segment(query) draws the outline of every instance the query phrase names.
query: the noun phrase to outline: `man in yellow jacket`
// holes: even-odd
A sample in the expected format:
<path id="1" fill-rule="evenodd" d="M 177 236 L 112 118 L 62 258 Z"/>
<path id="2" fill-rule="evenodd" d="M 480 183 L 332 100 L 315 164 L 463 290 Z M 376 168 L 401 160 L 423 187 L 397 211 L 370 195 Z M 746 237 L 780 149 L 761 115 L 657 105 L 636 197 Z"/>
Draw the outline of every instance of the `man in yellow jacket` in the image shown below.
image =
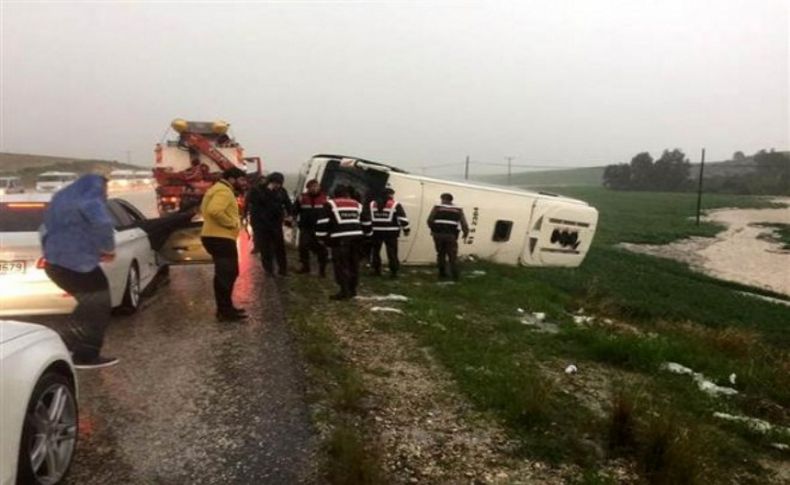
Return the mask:
<path id="1" fill-rule="evenodd" d="M 233 288 L 239 273 L 236 240 L 241 228 L 241 220 L 237 201 L 234 190 L 240 189 L 245 176 L 244 170 L 233 168 L 223 172 L 222 178 L 206 191 L 201 204 L 201 213 L 204 219 L 201 235 L 202 244 L 213 259 L 215 272 L 213 281 L 217 310 L 217 318 L 221 321 L 238 321 L 247 317 L 245 311 L 233 306 L 232 297 Z"/>

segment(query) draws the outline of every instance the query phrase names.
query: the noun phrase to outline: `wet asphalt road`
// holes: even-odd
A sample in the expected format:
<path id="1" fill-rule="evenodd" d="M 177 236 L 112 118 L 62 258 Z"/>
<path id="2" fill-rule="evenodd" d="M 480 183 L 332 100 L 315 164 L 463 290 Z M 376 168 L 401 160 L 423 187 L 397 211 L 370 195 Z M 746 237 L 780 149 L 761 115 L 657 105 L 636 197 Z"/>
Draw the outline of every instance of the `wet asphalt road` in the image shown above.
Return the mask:
<path id="1" fill-rule="evenodd" d="M 246 308 L 251 317 L 243 323 L 217 323 L 214 314 L 211 266 L 203 265 L 175 267 L 135 315 L 114 317 L 106 335 L 104 354 L 120 358 L 119 365 L 101 370 L 79 371 L 80 428 L 78 450 L 67 482 L 73 484 L 110 484 L 131 483 L 280 484 L 314 482 L 314 441 L 304 394 L 302 369 L 280 307 L 278 281 L 264 279 L 258 258 L 249 255 L 249 247 L 240 248 L 241 275 L 235 288 L 235 303 Z M 49 324 L 58 326 L 57 318 Z"/>

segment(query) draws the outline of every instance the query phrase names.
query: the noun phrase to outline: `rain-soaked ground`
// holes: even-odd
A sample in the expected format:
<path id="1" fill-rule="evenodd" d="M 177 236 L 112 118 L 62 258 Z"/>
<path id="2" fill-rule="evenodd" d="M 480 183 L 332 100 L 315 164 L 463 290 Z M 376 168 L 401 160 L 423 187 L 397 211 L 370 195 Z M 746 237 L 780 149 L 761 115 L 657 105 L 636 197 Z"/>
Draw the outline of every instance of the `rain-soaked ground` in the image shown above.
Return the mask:
<path id="1" fill-rule="evenodd" d="M 146 484 L 235 483 L 283 484 L 312 482 L 314 478 L 314 440 L 304 396 L 302 369 L 282 313 L 276 281 L 264 279 L 258 258 L 249 255 L 249 247 L 240 247 L 241 273 L 233 299 L 248 310 L 250 318 L 242 323 L 220 323 L 215 319 L 212 286 L 212 266 L 171 267 L 169 279 L 164 280 L 133 316 L 115 316 L 107 332 L 104 353 L 121 359 L 119 365 L 101 370 L 79 371 L 80 428 L 78 449 L 67 483 L 76 484 L 142 483 Z M 58 326 L 57 317 L 49 324 Z"/>

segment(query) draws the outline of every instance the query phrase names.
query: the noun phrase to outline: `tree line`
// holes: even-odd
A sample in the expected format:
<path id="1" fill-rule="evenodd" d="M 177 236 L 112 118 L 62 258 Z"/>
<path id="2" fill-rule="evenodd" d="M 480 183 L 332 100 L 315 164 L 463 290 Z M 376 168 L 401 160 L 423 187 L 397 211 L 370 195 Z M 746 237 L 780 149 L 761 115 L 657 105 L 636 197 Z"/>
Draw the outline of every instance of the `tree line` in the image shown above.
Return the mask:
<path id="1" fill-rule="evenodd" d="M 693 183 L 690 178 L 691 164 L 681 149 L 665 150 L 657 161 L 647 152 L 642 152 L 634 156 L 630 163 L 613 164 L 606 167 L 603 176 L 603 182 L 605 187 L 616 190 L 678 191 L 690 189 Z"/>
<path id="2" fill-rule="evenodd" d="M 748 156 L 740 151 L 735 152 L 730 163 L 715 164 L 716 171 L 705 176 L 703 183 L 705 192 L 715 192 L 741 194 L 771 194 L 790 195 L 790 153 L 772 150 L 759 150 L 755 155 Z M 646 151 L 634 156 L 629 163 L 614 164 L 606 166 L 603 176 L 604 187 L 615 190 L 654 191 L 687 191 L 695 189 L 698 172 L 691 174 L 691 164 L 681 149 L 663 150 L 661 157 L 656 160 Z"/>

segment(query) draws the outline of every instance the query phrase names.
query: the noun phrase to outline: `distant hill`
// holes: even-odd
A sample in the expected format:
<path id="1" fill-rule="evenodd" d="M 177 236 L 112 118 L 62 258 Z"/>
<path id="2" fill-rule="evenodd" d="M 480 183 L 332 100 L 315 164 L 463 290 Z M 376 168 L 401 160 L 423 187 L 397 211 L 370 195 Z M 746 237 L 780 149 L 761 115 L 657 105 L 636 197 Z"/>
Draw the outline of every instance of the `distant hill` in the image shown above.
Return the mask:
<path id="1" fill-rule="evenodd" d="M 556 170 L 522 172 L 511 174 L 511 184 L 515 186 L 528 187 L 573 186 L 601 186 L 605 167 L 589 167 L 583 168 Z M 704 179 L 710 179 L 720 177 L 729 177 L 745 175 L 754 172 L 756 168 L 756 163 L 753 156 L 747 156 L 743 159 L 711 162 L 705 162 Z M 507 175 L 498 175 L 477 176 L 477 180 L 498 185 L 507 185 Z M 691 163 L 691 179 L 697 179 L 699 172 L 699 163 Z"/>
<path id="2" fill-rule="evenodd" d="M 38 174 L 48 171 L 68 171 L 80 173 L 96 173 L 107 174 L 113 170 L 123 169 L 142 170 L 140 166 L 123 163 L 117 161 L 90 159 L 84 159 L 26 154 L 0 153 L 0 174 L 7 175 L 16 175 L 21 176 L 26 187 L 32 187 Z"/>
<path id="3" fill-rule="evenodd" d="M 604 167 L 587 167 L 587 168 L 541 171 L 521 172 L 512 174 L 510 184 L 525 187 L 538 186 L 601 186 Z M 478 177 L 478 180 L 493 184 L 508 185 L 507 175 L 489 175 Z"/>

